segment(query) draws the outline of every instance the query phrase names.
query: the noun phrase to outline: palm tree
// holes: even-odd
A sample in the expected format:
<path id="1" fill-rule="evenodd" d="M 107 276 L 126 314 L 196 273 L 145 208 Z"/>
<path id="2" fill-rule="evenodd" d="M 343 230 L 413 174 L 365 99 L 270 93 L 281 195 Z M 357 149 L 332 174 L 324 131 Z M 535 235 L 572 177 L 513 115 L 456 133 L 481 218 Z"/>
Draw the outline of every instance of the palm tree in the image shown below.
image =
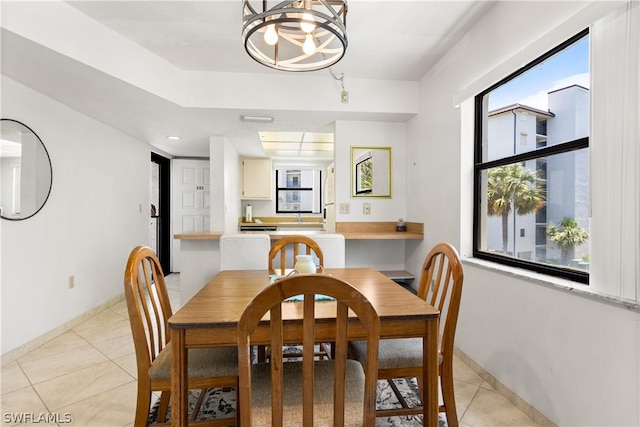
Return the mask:
<path id="1" fill-rule="evenodd" d="M 360 173 L 358 178 L 360 181 L 360 190 L 367 190 L 372 191 L 373 187 L 373 183 L 372 174 L 373 163 L 371 157 L 361 163 Z"/>
<path id="2" fill-rule="evenodd" d="M 579 224 L 575 219 L 564 217 L 561 221 L 559 226 L 552 224 L 549 225 L 547 231 L 547 235 L 551 241 L 559 247 L 561 252 L 561 261 L 562 265 L 568 265 L 570 251 L 577 245 L 586 243 L 588 239 L 588 234 Z"/>
<path id="3" fill-rule="evenodd" d="M 539 177 L 538 172 L 524 168 L 520 163 L 491 168 L 488 173 L 487 205 L 489 216 L 502 216 L 502 231 L 503 253 L 507 254 L 508 236 L 508 219 L 513 209 L 519 215 L 534 213 L 544 205 L 545 201 L 544 191 L 538 184 L 544 181 Z"/>

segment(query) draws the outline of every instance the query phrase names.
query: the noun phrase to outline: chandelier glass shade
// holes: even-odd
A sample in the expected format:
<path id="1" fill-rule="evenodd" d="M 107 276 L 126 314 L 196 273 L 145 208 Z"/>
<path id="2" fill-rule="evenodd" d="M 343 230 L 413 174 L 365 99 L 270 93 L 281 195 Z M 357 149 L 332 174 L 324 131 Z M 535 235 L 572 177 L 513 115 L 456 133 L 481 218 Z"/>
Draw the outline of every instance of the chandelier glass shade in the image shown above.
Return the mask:
<path id="1" fill-rule="evenodd" d="M 346 30 L 347 0 L 305 0 L 274 2 L 250 0 L 243 0 L 243 23 L 242 40 L 247 53 L 256 61 L 270 68 L 288 71 L 311 71 L 323 69 L 337 63 L 344 55 L 348 44 Z"/>

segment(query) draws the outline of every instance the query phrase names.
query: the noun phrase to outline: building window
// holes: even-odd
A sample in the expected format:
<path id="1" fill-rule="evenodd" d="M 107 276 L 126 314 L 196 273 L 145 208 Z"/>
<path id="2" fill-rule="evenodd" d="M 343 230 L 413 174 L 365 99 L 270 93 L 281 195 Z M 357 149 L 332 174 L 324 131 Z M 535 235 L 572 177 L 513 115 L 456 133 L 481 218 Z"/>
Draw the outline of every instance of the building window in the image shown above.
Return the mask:
<path id="1" fill-rule="evenodd" d="M 520 145 L 525 146 L 528 144 L 528 134 L 523 132 L 521 133 L 520 134 Z"/>
<path id="2" fill-rule="evenodd" d="M 307 170 L 287 168 L 276 168 L 276 190 L 277 198 L 276 213 L 321 213 L 321 178 L 322 172 L 319 170 Z"/>
<path id="3" fill-rule="evenodd" d="M 589 117 L 590 105 L 589 82 L 589 33 L 585 30 L 478 95 L 475 100 L 475 149 L 474 256 L 480 258 L 589 283 Z"/>

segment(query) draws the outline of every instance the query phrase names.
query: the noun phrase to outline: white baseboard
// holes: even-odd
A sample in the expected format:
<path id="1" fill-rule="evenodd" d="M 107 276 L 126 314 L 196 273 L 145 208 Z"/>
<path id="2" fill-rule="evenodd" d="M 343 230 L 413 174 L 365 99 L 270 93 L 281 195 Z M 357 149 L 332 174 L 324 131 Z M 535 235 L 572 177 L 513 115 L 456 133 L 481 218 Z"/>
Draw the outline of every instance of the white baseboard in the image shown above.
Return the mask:
<path id="1" fill-rule="evenodd" d="M 480 365 L 472 359 L 465 353 L 458 348 L 454 348 L 454 354 L 480 377 L 511 403 L 524 413 L 535 422 L 542 427 L 557 427 L 557 424 L 535 408 L 502 383 L 495 377 L 487 371 Z"/>

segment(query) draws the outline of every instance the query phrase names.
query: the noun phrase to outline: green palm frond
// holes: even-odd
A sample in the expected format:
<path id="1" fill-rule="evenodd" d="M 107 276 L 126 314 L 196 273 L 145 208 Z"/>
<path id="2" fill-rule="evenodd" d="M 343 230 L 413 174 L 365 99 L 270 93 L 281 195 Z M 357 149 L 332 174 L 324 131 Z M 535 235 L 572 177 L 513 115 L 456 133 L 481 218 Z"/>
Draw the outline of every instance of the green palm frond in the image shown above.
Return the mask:
<path id="1" fill-rule="evenodd" d="M 559 227 L 554 224 L 550 224 L 547 229 L 547 235 L 551 241 L 561 248 L 571 248 L 577 245 L 586 243 L 588 240 L 588 233 L 581 227 L 577 221 L 571 218 L 565 217 L 561 220 Z"/>
<path id="2" fill-rule="evenodd" d="M 491 169 L 488 173 L 488 181 L 487 198 L 488 214 L 492 216 L 497 216 L 510 213 L 513 208 L 520 215 L 524 215 L 535 212 L 544 205 L 546 198 L 543 189 L 538 185 L 544 181 L 538 175 L 537 171 L 532 171 L 525 168 L 518 164 L 512 164 Z"/>

